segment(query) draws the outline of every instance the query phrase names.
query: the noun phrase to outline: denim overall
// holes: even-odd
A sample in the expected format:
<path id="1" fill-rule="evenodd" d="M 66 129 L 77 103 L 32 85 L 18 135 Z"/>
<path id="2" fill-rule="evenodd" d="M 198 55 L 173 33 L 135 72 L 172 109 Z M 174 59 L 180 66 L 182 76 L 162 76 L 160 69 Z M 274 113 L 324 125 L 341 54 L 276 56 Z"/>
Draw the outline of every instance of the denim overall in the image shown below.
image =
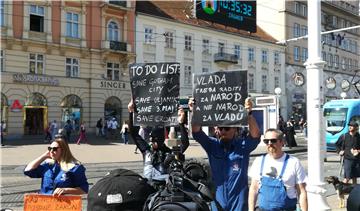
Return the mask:
<path id="1" fill-rule="evenodd" d="M 287 153 L 280 175 L 276 178 L 263 176 L 262 177 L 265 158 L 266 155 L 263 155 L 261 165 L 260 173 L 261 179 L 261 186 L 259 192 L 259 206 L 261 211 L 291 211 L 296 210 L 297 198 L 291 199 L 287 196 L 286 188 L 282 180 L 282 176 L 285 171 L 289 157 Z"/>

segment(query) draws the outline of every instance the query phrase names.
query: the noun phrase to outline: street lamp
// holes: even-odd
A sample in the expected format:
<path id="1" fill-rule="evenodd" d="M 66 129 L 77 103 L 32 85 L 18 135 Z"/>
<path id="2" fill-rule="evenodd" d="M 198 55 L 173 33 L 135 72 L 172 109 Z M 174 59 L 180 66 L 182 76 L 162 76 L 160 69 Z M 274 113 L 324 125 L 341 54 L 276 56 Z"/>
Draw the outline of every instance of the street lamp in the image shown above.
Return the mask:
<path id="1" fill-rule="evenodd" d="M 280 95 L 282 91 L 280 87 L 276 87 L 274 91 L 276 95 L 276 123 L 277 125 L 279 121 L 280 111 L 278 110 L 280 110 L 279 106 L 280 108 L 279 101 Z"/>
<path id="2" fill-rule="evenodd" d="M 341 92 L 341 94 L 340 95 L 342 99 L 345 99 L 347 96 L 346 92 Z"/>

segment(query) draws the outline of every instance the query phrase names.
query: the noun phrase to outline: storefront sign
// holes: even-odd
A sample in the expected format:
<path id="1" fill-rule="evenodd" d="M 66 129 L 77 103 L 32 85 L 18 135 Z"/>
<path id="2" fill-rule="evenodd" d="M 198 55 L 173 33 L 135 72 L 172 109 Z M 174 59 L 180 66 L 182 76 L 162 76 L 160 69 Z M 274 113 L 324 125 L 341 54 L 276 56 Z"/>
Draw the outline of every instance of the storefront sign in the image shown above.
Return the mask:
<path id="1" fill-rule="evenodd" d="M 41 75 L 29 74 L 17 73 L 13 75 L 13 78 L 14 82 L 26 83 L 44 85 L 49 85 L 58 86 L 59 84 L 59 80 L 52 77 Z"/>
<path id="2" fill-rule="evenodd" d="M 118 89 L 125 88 L 125 83 L 117 81 L 101 81 L 100 84 L 100 88 L 113 88 Z"/>
<path id="3" fill-rule="evenodd" d="M 21 111 L 23 107 L 18 99 L 17 99 L 12 102 L 14 103 L 12 103 L 10 108 L 12 112 L 19 112 Z"/>

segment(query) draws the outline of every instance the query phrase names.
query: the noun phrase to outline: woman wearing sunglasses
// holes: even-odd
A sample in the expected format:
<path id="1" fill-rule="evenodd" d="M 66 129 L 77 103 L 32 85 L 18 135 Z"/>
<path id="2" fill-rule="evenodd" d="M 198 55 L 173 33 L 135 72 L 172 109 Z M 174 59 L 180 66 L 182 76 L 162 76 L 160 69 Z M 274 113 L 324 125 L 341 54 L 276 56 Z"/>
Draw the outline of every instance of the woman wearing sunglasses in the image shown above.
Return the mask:
<path id="1" fill-rule="evenodd" d="M 40 193 L 43 194 L 52 194 L 56 196 L 66 194 L 80 194 L 87 194 L 89 186 L 85 173 L 85 168 L 72 154 L 68 145 L 63 138 L 56 138 L 47 149 L 47 151 L 37 158 L 29 163 L 24 170 L 24 174 L 32 178 L 42 178 Z"/>

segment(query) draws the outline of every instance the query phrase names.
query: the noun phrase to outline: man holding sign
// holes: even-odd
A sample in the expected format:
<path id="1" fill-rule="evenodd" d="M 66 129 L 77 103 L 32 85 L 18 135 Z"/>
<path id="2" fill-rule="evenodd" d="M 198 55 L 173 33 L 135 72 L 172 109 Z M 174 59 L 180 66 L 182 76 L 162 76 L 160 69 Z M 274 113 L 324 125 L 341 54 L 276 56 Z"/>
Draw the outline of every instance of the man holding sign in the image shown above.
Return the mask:
<path id="1" fill-rule="evenodd" d="M 241 100 L 241 95 L 235 93 L 244 93 L 242 87 L 246 87 L 246 76 L 240 80 L 237 80 L 237 84 L 231 82 L 232 79 L 224 72 L 218 72 L 213 75 L 208 75 L 200 80 L 196 80 L 200 77 L 194 76 L 194 82 L 195 86 L 194 95 L 196 102 L 192 99 L 189 102 L 190 109 L 193 110 L 193 119 L 192 129 L 193 137 L 204 149 L 207 153 L 212 173 L 213 181 L 216 187 L 216 199 L 224 210 L 231 210 L 248 211 L 248 180 L 247 173 L 249 162 L 249 154 L 258 146 L 260 139 L 260 131 L 255 119 L 252 115 L 251 111 L 253 106 L 251 99 L 247 98 L 244 105 L 239 105 L 239 97 Z M 249 128 L 249 136 L 242 138 L 237 138 L 237 127 L 233 127 L 243 121 L 246 117 Z M 218 131 L 219 129 L 219 139 L 207 135 L 201 130 L 201 126 L 215 126 L 215 122 L 219 122 Z M 203 104 L 209 104 L 203 94 L 200 100 L 195 93 L 205 92 L 214 94 L 215 97 L 207 99 L 215 99 L 212 103 L 212 111 L 208 110 Z M 211 85 L 216 90 L 212 90 L 201 88 L 197 89 L 198 85 L 206 84 Z M 220 105 L 224 104 L 229 108 L 225 109 L 220 106 L 216 110 L 216 105 Z M 231 109 L 237 107 L 239 115 Z M 217 210 L 215 204 L 212 204 L 212 209 Z M 224 117 L 214 120 L 219 115 Z M 200 118 L 195 117 L 202 113 Z M 248 112 L 245 118 L 244 112 Z"/>

